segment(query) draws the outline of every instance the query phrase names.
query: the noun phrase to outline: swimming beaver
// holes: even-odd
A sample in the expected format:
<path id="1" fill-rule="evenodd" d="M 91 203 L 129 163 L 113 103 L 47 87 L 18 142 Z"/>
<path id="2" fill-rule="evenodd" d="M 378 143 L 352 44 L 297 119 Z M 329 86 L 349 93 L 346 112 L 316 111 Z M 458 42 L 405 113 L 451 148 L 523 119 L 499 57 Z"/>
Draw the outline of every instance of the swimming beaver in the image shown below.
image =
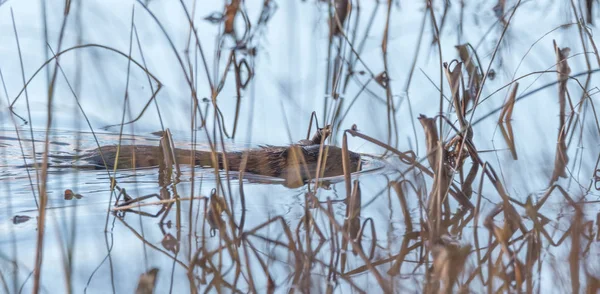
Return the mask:
<path id="1" fill-rule="evenodd" d="M 301 186 L 308 180 L 315 178 L 320 150 L 320 142 L 330 134 L 327 127 L 319 130 L 311 140 L 303 140 L 298 143 L 287 146 L 262 146 L 244 151 L 223 152 L 216 152 L 218 169 L 225 169 L 224 153 L 226 157 L 228 169 L 232 171 L 239 171 L 243 168 L 246 172 L 285 179 L 285 186 L 296 187 Z M 162 146 L 134 145 L 121 145 L 116 165 L 117 169 L 153 167 L 161 165 L 164 161 L 163 150 Z M 102 169 L 106 168 L 113 169 L 117 155 L 117 145 L 108 145 L 92 150 L 80 156 L 79 160 L 94 168 Z M 324 145 L 322 162 L 325 162 L 325 166 L 321 168 L 321 177 L 339 176 L 344 174 L 342 160 L 342 149 L 336 146 Z M 188 164 L 192 162 L 196 165 L 204 167 L 214 167 L 211 151 L 190 150 L 175 148 L 174 153 L 178 164 Z M 350 171 L 354 172 L 359 169 L 360 155 L 349 150 Z M 244 169 L 243 164 L 244 157 L 247 157 Z M 190 160 L 193 153 L 194 159 Z"/>

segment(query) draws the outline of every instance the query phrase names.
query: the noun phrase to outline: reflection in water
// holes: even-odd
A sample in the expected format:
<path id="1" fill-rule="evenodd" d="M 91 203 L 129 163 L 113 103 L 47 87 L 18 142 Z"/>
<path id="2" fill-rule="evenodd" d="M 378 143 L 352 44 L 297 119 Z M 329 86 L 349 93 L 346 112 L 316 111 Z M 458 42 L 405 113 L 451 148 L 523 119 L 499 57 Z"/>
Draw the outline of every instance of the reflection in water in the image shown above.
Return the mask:
<path id="1" fill-rule="evenodd" d="M 543 259 L 553 246 L 567 252 L 571 271 L 586 276 L 590 283 L 571 285 L 576 288 L 593 287 L 592 267 L 575 267 L 584 256 L 592 254 L 597 237 L 594 222 L 585 218 L 593 208 L 574 198 L 561 185 L 554 185 L 539 197 L 531 194 L 524 203 L 508 195 L 489 164 L 484 164 L 475 184 L 473 207 L 461 206 L 444 196 L 436 217 L 428 207 L 436 174 L 410 157 L 402 158 L 394 155 L 385 158 L 389 166 L 374 173 L 365 173 L 350 178 L 350 190 L 345 193 L 346 182 L 331 181 L 315 191 L 317 185 L 307 185 L 298 189 L 306 196 L 291 204 L 291 210 L 273 211 L 285 202 L 291 190 L 282 186 L 252 182 L 240 175 L 241 180 L 219 181 L 198 169 L 194 179 L 190 180 L 190 169 L 178 169 L 161 158 L 159 168 L 126 176 L 133 171 L 124 170 L 115 178 L 98 177 L 99 181 L 113 184 L 117 196 L 111 206 L 116 222 L 109 230 L 110 236 L 105 258 L 89 265 L 98 267 L 85 278 L 91 283 L 111 277 L 117 288 L 149 288 L 152 284 L 139 275 L 154 275 L 159 289 L 165 289 L 164 283 L 173 283 L 173 289 L 215 290 L 241 292 L 254 291 L 258 292 L 289 288 L 312 289 L 349 290 L 365 290 L 364 285 L 397 292 L 406 290 L 447 293 L 459 289 L 534 289 L 545 270 Z M 75 201 L 76 208 L 51 201 L 51 211 L 62 211 L 52 217 L 77 212 L 78 226 L 100 229 L 104 216 L 100 211 L 87 208 L 100 193 L 78 188 L 86 196 Z M 116 271 L 131 261 L 140 263 L 130 275 L 121 279 L 106 274 L 106 267 Z M 567 207 L 547 209 L 549 200 L 562 195 Z M 495 204 L 490 201 L 491 191 L 482 192 L 487 183 L 497 191 L 500 201 Z M 465 184 L 449 186 L 457 196 Z M 388 219 L 378 212 L 385 208 L 393 212 Z M 13 216 L 13 220 L 29 218 L 21 214 Z M 199 192 L 191 193 L 193 182 Z M 81 238 L 94 235 L 80 232 Z M 76 259 L 78 249 L 82 244 L 73 249 Z M 28 223 L 14 221 L 21 227 Z M 151 266 L 161 271 L 148 271 Z M 374 193 L 383 187 L 383 193 Z"/>
<path id="2" fill-rule="evenodd" d="M 6 44 L 0 52 L 0 124 L 0 292 L 131 293 L 265 292 L 512 293 L 557 292 L 596 293 L 600 287 L 598 266 L 600 166 L 596 76 L 600 62 L 594 39 L 595 1 L 558 6 L 551 1 L 240 1 L 138 1 L 133 4 L 121 1 L 64 1 L 64 9 L 47 9 L 28 2 L 0 2 L 0 27 Z M 317 124 L 316 135 L 297 141 L 292 134 L 304 133 L 307 124 Z M 266 144 L 249 148 L 240 141 Z"/>

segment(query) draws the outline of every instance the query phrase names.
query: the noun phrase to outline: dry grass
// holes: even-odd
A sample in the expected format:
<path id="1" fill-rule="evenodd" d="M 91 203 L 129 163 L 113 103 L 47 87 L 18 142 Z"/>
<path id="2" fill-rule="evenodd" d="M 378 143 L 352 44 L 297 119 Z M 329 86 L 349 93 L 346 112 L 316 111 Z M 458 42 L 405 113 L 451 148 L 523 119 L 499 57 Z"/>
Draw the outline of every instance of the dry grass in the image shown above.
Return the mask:
<path id="1" fill-rule="evenodd" d="M 496 36 L 491 52 L 479 52 L 480 46 L 462 42 L 464 1 L 422 1 L 423 16 L 413 64 L 406 68 L 406 98 L 400 99 L 391 71 L 397 52 L 390 50 L 394 16 L 403 12 L 396 1 L 378 1 L 366 17 L 362 0 L 300 1 L 295 5 L 312 5 L 325 12 L 329 33 L 323 107 L 311 114 L 309 125 L 333 126 L 331 144 L 341 145 L 344 176 L 332 181 L 324 178 L 326 135 L 313 140 L 321 147 L 314 179 L 302 187 L 302 217 L 292 222 L 284 215 L 263 214 L 263 220 L 248 219 L 250 195 L 245 187 L 244 158 L 240 173 L 230 170 L 226 155 L 220 171 L 218 152 L 228 152 L 230 140 L 238 137 L 245 104 L 254 104 L 253 84 L 259 76 L 257 57 L 270 46 L 263 39 L 280 2 L 270 0 L 260 1 L 258 13 L 249 14 L 247 1 L 227 0 L 220 11 L 207 15 L 200 1 L 172 2 L 186 16 L 187 36 L 185 51 L 179 48 L 152 7 L 154 1 L 136 1 L 131 11 L 128 52 L 100 44 L 81 44 L 65 49 L 62 44 L 67 22 L 79 12 L 66 0 L 58 40 L 46 40 L 48 59 L 28 78 L 21 58 L 22 88 L 16 96 L 4 91 L 21 151 L 37 212 L 37 243 L 34 263 L 3 252 L 1 259 L 28 265 L 33 273 L 29 281 L 0 271 L 0 283 L 5 292 L 18 292 L 21 286 L 31 282 L 33 293 L 43 292 L 45 251 L 48 232 L 48 192 L 53 118 L 61 114 L 55 94 L 57 79 L 65 80 L 98 148 L 101 144 L 80 100 L 76 82 L 71 83 L 61 64 L 61 56 L 95 48 L 127 63 L 120 122 L 105 127 L 118 133 L 118 145 L 127 144 L 122 135 L 143 117 L 154 116 L 161 126 L 162 165 L 157 169 L 159 190 L 136 199 L 135 185 L 121 180 L 117 168 L 106 170 L 107 208 L 104 229 L 109 234 L 119 225 L 151 250 L 172 261 L 172 268 L 153 268 L 151 259 L 144 259 L 146 271 L 140 273 L 136 293 L 151 293 L 161 282 L 161 272 L 170 272 L 170 286 L 161 286 L 161 292 L 185 281 L 190 292 L 360 292 L 493 293 L 540 292 L 555 274 L 569 281 L 556 287 L 571 293 L 596 293 L 600 288 L 597 260 L 600 214 L 597 207 L 600 188 L 600 152 L 595 163 L 581 164 L 582 160 L 596 157 L 600 128 L 594 96 L 600 59 L 589 24 L 596 20 L 596 1 L 570 1 L 570 12 L 578 22 L 566 25 L 576 27 L 582 44 L 553 44 L 554 60 L 543 60 L 549 69 L 511 78 L 497 90 L 488 85 L 502 67 L 500 57 L 510 41 L 510 28 L 527 1 L 498 1 L 494 7 Z M 136 20 L 139 14 L 151 19 L 178 63 L 173 65 L 185 78 L 189 113 L 183 115 L 189 127 L 189 146 L 195 150 L 202 141 L 212 154 L 214 181 L 198 181 L 199 168 L 189 170 L 190 194 L 178 193 L 184 173 L 174 153 L 175 141 L 163 121 L 164 107 L 156 103 L 165 86 L 148 67 Z M 530 119 L 518 103 L 546 88 L 557 85 L 557 97 L 546 97 L 544 103 L 558 105 L 556 148 L 536 151 L 554 158 L 551 173 L 538 175 L 549 185 L 532 189 L 527 196 L 517 194 L 503 173 L 516 161 L 528 160 L 525 146 L 533 142 L 514 136 L 513 121 Z M 440 94 L 423 115 L 412 115 L 413 104 L 408 95 L 424 38 L 440 76 L 428 78 Z M 380 181 L 352 173 L 349 154 L 350 139 L 382 151 L 381 160 L 388 162 L 380 194 L 364 187 Z M 35 150 L 28 89 L 32 80 L 45 70 L 48 83 L 44 150 Z M 386 127 L 378 134 L 368 134 L 352 123 L 359 99 L 384 106 L 385 111 L 371 114 Z M 144 72 L 151 93 L 139 113 L 132 113 L 131 82 L 132 70 Z M 67 292 L 79 292 L 83 286 L 72 282 L 75 243 L 61 243 L 64 283 Z M 202 17 L 220 30 L 210 55 L 204 50 L 197 20 Z M 494 133 L 497 126 L 501 131 L 504 149 L 482 150 L 480 137 Z M 157 217 L 164 237 L 160 245 L 153 243 L 137 225 L 156 223 Z M 396 214 L 383 224 L 379 215 L 386 212 L 366 208 L 381 195 L 387 195 L 388 208 Z M 528 91 L 533 83 L 523 89 L 527 77 L 556 73 L 556 82 Z M 364 45 L 374 40 L 382 54 L 378 65 L 366 62 Z M 570 50 L 581 54 L 588 70 L 572 74 Z M 444 33 L 456 29 L 459 37 L 453 52 L 443 51 Z M 397 225 L 391 218 L 402 218 L 402 235 L 395 238 L 384 229 Z M 426 140 L 406 150 L 400 142 L 412 135 Z M 19 58 L 23 49 L 19 45 L 19 20 L 13 17 L 12 24 Z M 9 201 L 7 211 L 15 225 L 30 220 L 14 212 Z M 412 125 L 400 125 L 400 107 L 408 107 Z M 322 196 L 332 185 L 344 193 L 340 200 Z M 64 198 L 75 202 L 86 197 L 67 189 Z M 307 160 L 294 153 L 299 175 Z M 111 252 L 116 245 L 106 239 L 107 256 L 112 270 Z M 203 185 L 212 185 L 210 195 L 198 195 Z M 451 19 L 453 6 L 459 7 L 460 20 Z M 252 106 L 246 117 L 265 114 Z M 499 102 L 497 108 L 486 108 L 484 102 Z M 196 246 L 182 244 L 185 239 L 196 239 Z M 381 32 L 373 31 L 376 21 L 383 23 Z M 31 144 L 33 154 L 27 154 L 22 144 Z M 120 292 L 114 282 L 104 290 Z M 9 9 L 10 2 L 0 2 L 0 10 Z M 510 89 L 503 103 L 498 93 Z M 496 154 L 497 162 L 490 162 L 489 152 Z M 343 214 L 335 206 L 340 203 L 345 207 Z M 11 235 L 14 251 L 19 242 Z M 490 128 L 476 127 L 491 121 Z M 75 240 L 75 229 L 67 233 Z M 282 104 L 296 102 L 282 98 Z M 15 107 L 26 103 L 27 110 Z M 565 268 L 553 267 L 553 261 Z"/>

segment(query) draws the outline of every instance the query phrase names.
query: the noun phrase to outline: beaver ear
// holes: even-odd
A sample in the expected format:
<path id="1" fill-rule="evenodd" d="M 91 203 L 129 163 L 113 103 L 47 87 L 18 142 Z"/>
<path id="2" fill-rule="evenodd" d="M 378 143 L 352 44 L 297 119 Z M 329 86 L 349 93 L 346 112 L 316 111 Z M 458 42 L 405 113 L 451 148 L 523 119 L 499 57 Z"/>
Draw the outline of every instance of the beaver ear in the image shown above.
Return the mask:
<path id="1" fill-rule="evenodd" d="M 323 134 L 325 134 L 325 138 L 326 137 L 330 134 L 332 130 L 332 126 L 331 125 L 327 125 L 323 127 L 318 130 Z"/>

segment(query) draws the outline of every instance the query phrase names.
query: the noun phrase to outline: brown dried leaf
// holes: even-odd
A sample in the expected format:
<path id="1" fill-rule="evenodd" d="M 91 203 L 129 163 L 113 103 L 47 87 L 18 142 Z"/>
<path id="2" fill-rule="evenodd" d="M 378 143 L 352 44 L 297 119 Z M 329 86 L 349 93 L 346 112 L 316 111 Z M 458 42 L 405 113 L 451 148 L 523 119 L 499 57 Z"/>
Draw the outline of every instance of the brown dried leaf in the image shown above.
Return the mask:
<path id="1" fill-rule="evenodd" d="M 566 140 L 567 133 L 565 127 L 567 88 L 567 83 L 571 70 L 567 62 L 567 57 L 570 51 L 568 47 L 562 49 L 558 47 L 555 41 L 553 42 L 557 61 L 557 68 L 559 84 L 559 105 L 560 109 L 559 118 L 559 128 L 558 141 L 556 150 L 555 163 L 551 181 L 551 183 L 557 181 L 559 177 L 567 178 L 566 166 L 568 162 Z"/>
<path id="2" fill-rule="evenodd" d="M 464 64 L 467 71 L 468 77 L 467 89 L 464 90 L 463 101 L 463 112 L 466 111 L 466 106 L 467 108 L 469 102 L 472 100 L 479 90 L 479 86 L 482 78 L 479 71 L 479 65 L 474 57 L 476 56 L 476 52 L 472 52 L 468 49 L 473 47 L 468 43 L 464 44 L 455 46 L 459 53 L 459 57 Z"/>
<path id="3" fill-rule="evenodd" d="M 510 121 L 506 122 L 506 128 L 504 124 L 499 124 L 500 129 L 503 136 L 511 152 L 512 156 L 514 160 L 518 160 L 518 156 L 516 150 L 513 131 L 512 129 L 512 125 Z"/>
<path id="4" fill-rule="evenodd" d="M 467 258 L 471 251 L 471 246 L 469 245 L 462 246 L 453 244 L 445 245 L 435 244 L 432 249 L 433 263 L 433 271 L 436 278 L 443 282 L 443 287 L 439 293 L 451 293 L 454 285 L 458 277 L 463 270 Z"/>
<path id="5" fill-rule="evenodd" d="M 435 168 L 438 163 L 438 157 L 437 159 L 438 154 L 437 149 L 439 138 L 437 132 L 437 127 L 434 119 L 421 114 L 418 119 L 422 126 L 424 130 L 426 139 L 427 155 L 428 160 L 431 167 L 435 172 Z"/>
<path id="6" fill-rule="evenodd" d="M 391 185 L 394 189 L 395 190 L 400 202 L 401 207 L 405 222 L 406 231 L 408 232 L 412 232 L 413 230 L 412 221 L 408 204 L 402 187 L 401 182 L 392 182 Z"/>
<path id="7" fill-rule="evenodd" d="M 456 45 L 455 47 L 458 51 L 460 59 L 464 63 L 467 70 L 467 72 L 470 78 L 473 74 L 476 74 L 477 68 L 473 59 L 469 51 L 469 44 L 467 43 L 468 44 Z"/>
<path id="8" fill-rule="evenodd" d="M 448 63 L 444 63 L 444 69 L 448 83 L 451 89 L 452 99 L 461 128 L 467 124 L 464 118 L 464 110 L 462 106 L 464 102 L 461 99 L 459 93 L 461 83 L 462 73 L 462 63 L 457 62 L 456 66 L 450 71 Z"/>
<path id="9" fill-rule="evenodd" d="M 344 231 L 348 232 L 350 237 L 355 240 L 361 227 L 360 225 L 361 205 L 361 194 L 359 182 L 355 179 L 353 191 L 351 199 L 347 199 L 348 202 L 346 206 L 346 218 L 343 227 Z"/>
<path id="10" fill-rule="evenodd" d="M 446 196 L 448 192 L 451 181 L 452 172 L 445 162 L 446 156 L 446 151 L 439 140 L 435 119 L 420 115 L 419 119 L 425 132 L 427 148 L 427 157 L 432 169 L 434 170 L 433 185 L 427 202 L 428 214 L 428 218 L 431 223 L 431 239 L 436 239 L 440 232 L 441 226 L 441 213 L 442 205 L 446 200 Z"/>
<path id="11" fill-rule="evenodd" d="M 224 22 L 224 34 L 230 34 L 234 33 L 234 28 L 235 30 L 234 23 L 235 17 L 238 13 L 240 4 L 240 0 L 232 0 L 232 2 L 228 5 L 226 5 L 225 12 L 223 16 Z"/>
<path id="12" fill-rule="evenodd" d="M 136 294 L 150 294 L 154 293 L 154 288 L 156 284 L 156 279 L 159 269 L 157 268 L 152 268 L 152 269 L 145 273 L 141 275 L 140 276 L 138 283 L 138 285 L 136 290 Z"/>
<path id="13" fill-rule="evenodd" d="M 469 199 L 471 198 L 473 190 L 472 185 L 475 180 L 478 173 L 479 168 L 479 164 L 478 163 L 474 163 L 471 168 L 466 178 L 461 186 L 461 190 L 462 190 L 464 195 Z"/>
<path id="14" fill-rule="evenodd" d="M 227 207 L 227 205 L 224 198 L 217 195 L 214 190 L 210 197 L 210 203 L 209 208 L 207 214 L 207 219 L 211 229 L 219 229 L 223 228 L 225 223 L 221 217 L 221 215 Z"/>
<path id="15" fill-rule="evenodd" d="M 345 21 L 347 17 L 350 4 L 348 0 L 335 0 L 333 8 L 334 8 L 333 14 L 329 21 L 330 29 L 330 36 L 336 36 L 341 34 Z M 340 24 L 342 27 L 340 29 Z M 339 19 L 339 25 L 338 24 Z"/>
<path id="16" fill-rule="evenodd" d="M 512 119 L 512 113 L 516 99 L 516 95 L 518 90 L 519 83 L 515 83 L 508 100 L 504 106 L 500 115 L 498 123 L 509 121 Z"/>
<path id="17" fill-rule="evenodd" d="M 571 70 L 567 62 L 568 55 L 570 52 L 570 48 L 568 47 L 562 48 L 562 49 L 558 47 L 555 41 L 554 42 L 554 46 L 557 59 L 557 70 L 560 83 L 561 82 L 568 80 L 569 75 L 571 72 Z"/>
<path id="18" fill-rule="evenodd" d="M 563 139 L 560 139 L 557 145 L 555 159 L 555 163 L 553 172 L 551 180 L 551 183 L 554 183 L 560 177 L 566 178 L 568 176 L 566 170 L 566 166 L 568 162 L 568 156 L 566 152 L 566 144 Z"/>
<path id="19" fill-rule="evenodd" d="M 169 233 L 168 233 L 166 234 L 165 234 L 161 242 L 162 246 L 169 251 L 176 253 L 179 251 L 179 240 Z"/>

